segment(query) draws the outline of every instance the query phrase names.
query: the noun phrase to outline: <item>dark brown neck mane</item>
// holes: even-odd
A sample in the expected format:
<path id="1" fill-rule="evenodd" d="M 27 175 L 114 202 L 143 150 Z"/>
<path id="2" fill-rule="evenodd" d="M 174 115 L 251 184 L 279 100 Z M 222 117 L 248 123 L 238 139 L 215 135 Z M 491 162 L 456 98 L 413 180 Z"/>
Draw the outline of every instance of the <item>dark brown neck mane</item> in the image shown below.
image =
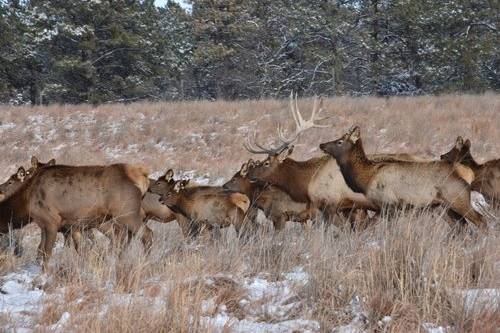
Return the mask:
<path id="1" fill-rule="evenodd" d="M 370 182 L 376 171 L 377 163 L 369 160 L 364 151 L 361 139 L 358 139 L 351 152 L 342 156 L 337 158 L 337 162 L 347 184 L 354 192 L 365 193 Z"/>
<path id="2" fill-rule="evenodd" d="M 459 159 L 459 163 L 471 168 L 474 171 L 476 171 L 482 166 L 476 162 L 469 151 L 468 151 Z"/>

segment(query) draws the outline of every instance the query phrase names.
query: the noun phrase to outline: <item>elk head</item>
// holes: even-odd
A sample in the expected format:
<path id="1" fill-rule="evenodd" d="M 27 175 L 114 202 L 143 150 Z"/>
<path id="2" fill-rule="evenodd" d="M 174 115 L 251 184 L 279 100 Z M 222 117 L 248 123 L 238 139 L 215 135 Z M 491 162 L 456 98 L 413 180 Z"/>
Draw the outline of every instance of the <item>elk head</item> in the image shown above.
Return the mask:
<path id="1" fill-rule="evenodd" d="M 290 146 L 285 148 L 280 152 L 269 154 L 268 156 L 264 161 L 260 161 L 252 166 L 249 170 L 247 176 L 250 182 L 257 182 L 262 184 L 266 184 L 271 183 L 274 176 L 279 170 L 280 166 L 286 158 L 290 156 L 293 151 L 294 146 Z"/>
<path id="2" fill-rule="evenodd" d="M 253 165 L 253 161 L 250 159 L 249 161 L 243 164 L 238 172 L 234 174 L 232 178 L 223 185 L 223 188 L 232 191 L 242 193 L 248 193 L 252 192 L 254 186 L 251 183 L 247 177 L 248 172 L 251 165 Z"/>
<path id="3" fill-rule="evenodd" d="M 161 195 L 171 191 L 172 190 L 174 185 L 175 185 L 175 182 L 173 178 L 174 177 L 174 173 L 172 169 L 170 169 L 166 171 L 164 175 L 160 176 L 157 180 L 150 182 L 150 185 L 148 191 L 155 194 Z"/>
<path id="4" fill-rule="evenodd" d="M 304 119 L 299 110 L 296 95 L 295 99 L 292 93 L 290 96 L 290 111 L 295 124 L 295 131 L 291 136 L 287 137 L 281 125 L 278 125 L 278 147 L 267 148 L 257 142 L 255 131 L 253 134 L 253 138 L 247 137 L 247 141 L 244 145 L 247 150 L 254 154 L 264 154 L 268 156 L 264 161 L 256 163 L 249 167 L 248 178 L 252 181 L 258 181 L 266 183 L 270 182 L 270 178 L 277 172 L 281 163 L 287 159 L 293 150 L 293 145 L 299 138 L 302 133 L 311 128 L 322 128 L 331 127 L 331 125 L 320 125 L 315 122 L 331 118 L 329 117 L 318 118 L 318 116 L 323 110 L 323 100 L 315 98 L 310 118 L 307 120 Z"/>
<path id="5" fill-rule="evenodd" d="M 2 184 L 0 184 L 0 200 L 2 200 L 8 197 L 12 194 L 17 191 L 27 177 L 27 173 L 23 167 L 19 167 L 19 168 L 16 173 L 10 176 L 8 180 Z"/>
<path id="6" fill-rule="evenodd" d="M 443 160 L 452 163 L 462 163 L 467 164 L 474 161 L 470 153 L 471 142 L 467 139 L 465 142 L 461 136 L 458 136 L 455 144 L 451 150 L 440 157 L 442 161 Z"/>
<path id="7" fill-rule="evenodd" d="M 161 194 L 160 202 L 168 207 L 176 213 L 182 213 L 179 207 L 178 202 L 182 197 L 182 193 L 186 187 L 190 180 L 189 179 L 183 180 L 174 181 L 171 189 L 167 192 Z"/>
<path id="8" fill-rule="evenodd" d="M 320 144 L 320 149 L 324 152 L 334 157 L 336 160 L 341 161 L 345 160 L 351 155 L 355 148 L 361 145 L 360 132 L 360 128 L 357 126 L 356 125 L 340 138 L 336 140 L 325 143 Z"/>

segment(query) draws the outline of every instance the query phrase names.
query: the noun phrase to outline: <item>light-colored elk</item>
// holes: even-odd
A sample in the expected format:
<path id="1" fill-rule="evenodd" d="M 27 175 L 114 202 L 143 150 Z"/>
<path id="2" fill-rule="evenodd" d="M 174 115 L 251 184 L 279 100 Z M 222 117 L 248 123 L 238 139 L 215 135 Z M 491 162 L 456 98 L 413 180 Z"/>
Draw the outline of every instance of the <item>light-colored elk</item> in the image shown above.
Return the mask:
<path id="1" fill-rule="evenodd" d="M 5 233 L 12 229 L 18 229 L 33 221 L 41 228 L 42 239 L 40 248 L 45 269 L 51 254 L 58 230 L 64 226 L 95 226 L 110 218 L 114 218 L 116 222 L 135 235 L 144 226 L 142 241 L 147 251 L 152 245 L 152 231 L 143 224 L 143 213 L 141 209 L 141 200 L 150 183 L 145 168 L 123 164 L 115 164 L 108 166 L 53 166 L 39 169 L 31 178 L 25 181 L 17 191 L 0 203 L 0 233 Z"/>
<path id="2" fill-rule="evenodd" d="M 337 140 L 321 144 L 320 149 L 334 157 L 337 161 L 347 184 L 354 191 L 365 195 L 380 206 L 397 207 L 404 205 L 409 205 L 416 208 L 437 205 L 442 205 L 449 207 L 448 212 L 450 219 L 465 218 L 476 225 L 481 230 L 486 230 L 487 225 L 482 216 L 473 209 L 470 200 L 470 186 L 456 171 L 453 165 L 441 161 L 423 162 L 393 161 L 385 161 L 379 162 L 371 160 L 366 155 L 363 148 L 359 127 L 354 127 L 347 133 Z M 454 225 L 456 221 L 450 220 L 450 224 Z"/>

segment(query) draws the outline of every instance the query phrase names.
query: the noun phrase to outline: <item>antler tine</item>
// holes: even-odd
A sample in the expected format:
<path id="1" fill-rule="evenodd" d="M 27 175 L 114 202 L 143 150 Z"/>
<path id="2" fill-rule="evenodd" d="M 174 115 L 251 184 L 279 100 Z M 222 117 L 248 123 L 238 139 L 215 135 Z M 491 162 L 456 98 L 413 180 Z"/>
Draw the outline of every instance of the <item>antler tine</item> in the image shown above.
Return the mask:
<path id="1" fill-rule="evenodd" d="M 315 96 L 313 107 L 310 118 L 308 120 L 304 120 L 298 108 L 298 102 L 297 95 L 295 95 L 295 99 L 291 93 L 290 100 L 290 108 L 296 127 L 295 132 L 290 138 L 286 138 L 283 130 L 280 125 L 278 128 L 278 136 L 280 141 L 290 144 L 296 140 L 300 135 L 304 131 L 311 128 L 326 128 L 332 125 L 323 125 L 315 123 L 315 121 L 321 121 L 332 117 L 328 117 L 316 118 L 323 110 L 322 106 L 323 104 L 323 99 L 321 98 L 319 102 Z"/>
<path id="2" fill-rule="evenodd" d="M 269 149 L 264 147 L 258 143 L 257 144 L 256 137 L 256 131 L 254 131 L 253 134 L 253 140 L 250 139 L 250 136 L 247 136 L 246 141 L 244 144 L 245 149 L 250 152 L 254 154 L 266 154 L 271 155 L 275 153 L 275 149 Z"/>

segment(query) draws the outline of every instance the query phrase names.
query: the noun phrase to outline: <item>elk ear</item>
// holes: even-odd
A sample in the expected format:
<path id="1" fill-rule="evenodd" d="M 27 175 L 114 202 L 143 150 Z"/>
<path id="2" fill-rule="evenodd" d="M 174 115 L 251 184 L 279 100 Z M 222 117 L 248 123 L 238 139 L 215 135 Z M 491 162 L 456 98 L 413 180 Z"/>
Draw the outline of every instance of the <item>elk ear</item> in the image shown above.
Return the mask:
<path id="1" fill-rule="evenodd" d="M 36 156 L 32 156 L 31 159 L 31 164 L 33 168 L 37 168 L 39 164 L 39 162 Z"/>
<path id="2" fill-rule="evenodd" d="M 168 181 L 172 180 L 172 179 L 174 175 L 174 173 L 172 169 L 171 169 L 167 170 L 167 171 L 164 176 L 165 180 Z"/>
<path id="3" fill-rule="evenodd" d="M 55 159 L 53 159 L 49 160 L 46 164 L 48 166 L 54 166 L 56 163 Z"/>
<path id="4" fill-rule="evenodd" d="M 464 145 L 466 149 L 470 149 L 471 145 L 471 143 L 469 139 L 467 139 L 464 144 Z"/>
<path id="5" fill-rule="evenodd" d="M 357 125 L 350 130 L 350 131 L 348 139 L 353 143 L 355 143 L 359 140 L 360 136 L 360 129 Z"/>
<path id="6" fill-rule="evenodd" d="M 459 150 L 461 150 L 463 146 L 464 142 L 463 144 L 463 138 L 460 136 L 458 136 L 456 140 L 456 142 L 455 147 Z"/>
<path id="7" fill-rule="evenodd" d="M 16 175 L 19 180 L 23 180 L 24 179 L 26 175 L 26 171 L 25 171 L 24 167 L 20 166 L 17 172 Z"/>

